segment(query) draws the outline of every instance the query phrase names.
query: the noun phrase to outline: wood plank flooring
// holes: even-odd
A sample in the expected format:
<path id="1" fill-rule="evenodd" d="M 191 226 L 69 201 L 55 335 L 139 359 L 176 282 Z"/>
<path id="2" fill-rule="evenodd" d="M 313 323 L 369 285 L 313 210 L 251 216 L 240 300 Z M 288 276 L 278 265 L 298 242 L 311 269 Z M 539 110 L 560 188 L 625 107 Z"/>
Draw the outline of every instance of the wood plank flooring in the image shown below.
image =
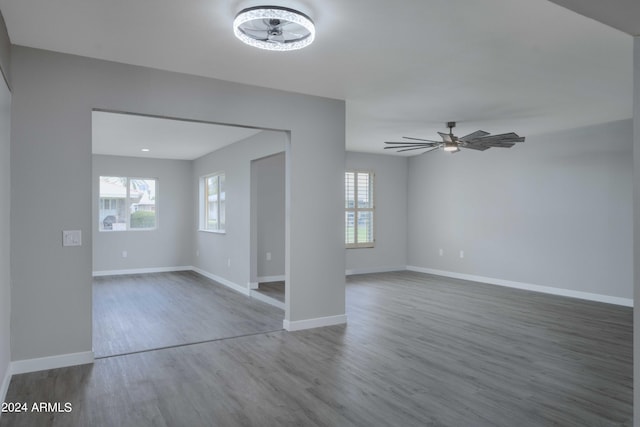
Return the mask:
<path id="1" fill-rule="evenodd" d="M 93 344 L 96 357 L 102 357 L 244 335 L 282 329 L 283 312 L 273 307 L 240 294 L 193 272 L 177 272 L 153 274 L 95 277 L 93 287 Z"/>
<path id="2" fill-rule="evenodd" d="M 407 272 L 349 276 L 347 290 L 349 324 L 290 333 L 280 331 L 96 360 L 95 364 L 13 376 L 6 401 L 19 402 L 71 402 L 74 411 L 63 414 L 3 414 L 0 426 L 467 426 L 580 426 L 632 426 L 632 310 L 628 308 Z"/>
<path id="3" fill-rule="evenodd" d="M 285 303 L 285 285 L 284 281 L 277 281 L 279 282 L 260 283 L 257 291 L 266 296 L 281 302 Z"/>

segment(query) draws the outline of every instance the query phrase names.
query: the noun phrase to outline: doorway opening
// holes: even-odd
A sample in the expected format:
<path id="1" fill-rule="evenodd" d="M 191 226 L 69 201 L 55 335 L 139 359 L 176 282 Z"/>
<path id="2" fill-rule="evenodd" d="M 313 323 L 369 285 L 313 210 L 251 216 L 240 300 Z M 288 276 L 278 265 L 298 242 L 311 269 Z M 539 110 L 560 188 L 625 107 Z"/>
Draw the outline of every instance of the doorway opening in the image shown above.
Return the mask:
<path id="1" fill-rule="evenodd" d="M 100 358 L 265 332 L 282 330 L 283 310 L 251 297 L 255 243 L 251 236 L 258 233 L 252 221 L 251 167 L 254 160 L 281 154 L 286 163 L 285 149 L 288 138 L 287 132 L 161 117 L 105 111 L 92 111 L 92 155 L 93 345 L 95 356 Z M 203 191 L 203 182 L 209 176 L 218 176 L 216 187 Z"/>
<path id="2" fill-rule="evenodd" d="M 285 254 L 286 202 L 286 152 L 281 152 L 251 161 L 251 195 L 252 217 L 252 241 L 252 296 L 284 310 L 285 306 Z"/>

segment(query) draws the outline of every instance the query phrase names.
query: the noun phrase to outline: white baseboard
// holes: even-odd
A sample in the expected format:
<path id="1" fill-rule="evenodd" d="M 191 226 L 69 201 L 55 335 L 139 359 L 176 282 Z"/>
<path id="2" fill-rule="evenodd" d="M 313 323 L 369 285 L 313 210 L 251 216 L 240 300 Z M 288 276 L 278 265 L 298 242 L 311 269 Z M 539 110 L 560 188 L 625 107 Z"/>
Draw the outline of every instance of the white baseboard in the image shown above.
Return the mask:
<path id="1" fill-rule="evenodd" d="M 257 278 L 259 283 L 267 283 L 274 282 L 285 281 L 285 275 L 276 275 L 272 276 L 262 276 Z"/>
<path id="2" fill-rule="evenodd" d="M 290 321 L 286 319 L 283 320 L 283 328 L 288 331 L 296 331 L 320 327 L 337 325 L 340 324 L 347 324 L 347 318 L 346 313 L 342 315 L 337 315 L 318 318 L 308 319 L 297 321 Z"/>
<path id="3" fill-rule="evenodd" d="M 11 366 L 10 370 L 12 375 L 39 371 L 93 363 L 94 361 L 94 355 L 93 351 L 86 351 L 77 353 L 65 354 L 53 356 L 15 361 L 11 362 Z"/>
<path id="4" fill-rule="evenodd" d="M 157 267 L 147 268 L 129 269 L 117 270 L 93 271 L 93 277 L 106 276 L 117 275 L 140 274 L 157 273 L 168 272 L 189 271 L 194 269 L 190 266 L 176 266 L 174 267 Z"/>
<path id="5" fill-rule="evenodd" d="M 250 290 L 250 296 L 255 299 L 266 303 L 281 309 L 285 311 L 285 303 L 265 295 L 261 293 L 254 290 Z"/>
<path id="6" fill-rule="evenodd" d="M 381 267 L 365 268 L 361 268 L 349 269 L 345 270 L 345 275 L 349 276 L 350 275 L 364 274 L 377 273 L 381 273 L 397 271 L 404 271 L 408 268 L 405 266 L 400 266 L 396 267 Z"/>
<path id="7" fill-rule="evenodd" d="M 4 377 L 1 384 L 0 385 L 0 403 L 5 402 L 6 396 L 10 383 L 12 375 L 12 368 L 10 363 L 7 367 Z M 1 416 L 1 410 L 0 412 L 0 418 Z"/>
<path id="8" fill-rule="evenodd" d="M 259 282 L 249 282 L 248 285 L 250 290 L 254 290 L 259 288 Z"/>
<path id="9" fill-rule="evenodd" d="M 472 281 L 507 287 L 544 293 L 606 303 L 629 307 L 633 307 L 633 299 L 604 295 L 554 287 L 530 284 L 526 283 L 467 274 L 413 266 L 407 266 L 406 270 L 454 278 Z"/>
<path id="10" fill-rule="evenodd" d="M 193 271 L 199 274 L 217 282 L 234 290 L 248 296 L 250 295 L 250 291 L 249 287 L 244 287 L 221 277 L 196 267 L 190 267 Z"/>

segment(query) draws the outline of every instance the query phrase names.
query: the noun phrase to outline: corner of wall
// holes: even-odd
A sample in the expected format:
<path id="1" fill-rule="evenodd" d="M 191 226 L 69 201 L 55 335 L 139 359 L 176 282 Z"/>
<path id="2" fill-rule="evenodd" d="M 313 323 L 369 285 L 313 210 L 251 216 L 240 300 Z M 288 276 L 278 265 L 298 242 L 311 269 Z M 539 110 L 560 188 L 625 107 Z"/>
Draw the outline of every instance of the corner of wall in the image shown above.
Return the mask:
<path id="1" fill-rule="evenodd" d="M 0 10 L 0 70 L 7 85 L 11 91 L 11 44 L 4 18 Z"/>
<path id="2" fill-rule="evenodd" d="M 9 365 L 6 370 L 3 378 L 1 383 L 0 384 L 0 402 L 5 402 L 8 390 L 12 376 L 11 367 L 11 365 Z M 1 411 L 0 414 L 0 418 L 2 414 L 2 412 Z"/>

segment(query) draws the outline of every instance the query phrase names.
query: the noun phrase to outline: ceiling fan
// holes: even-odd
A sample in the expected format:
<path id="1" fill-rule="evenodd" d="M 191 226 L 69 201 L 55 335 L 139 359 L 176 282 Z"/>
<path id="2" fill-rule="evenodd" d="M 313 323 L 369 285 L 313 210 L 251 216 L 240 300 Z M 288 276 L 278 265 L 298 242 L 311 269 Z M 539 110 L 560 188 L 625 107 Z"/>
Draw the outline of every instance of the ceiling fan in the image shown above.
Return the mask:
<path id="1" fill-rule="evenodd" d="M 510 148 L 518 142 L 524 142 L 525 137 L 521 137 L 513 132 L 496 135 L 491 135 L 487 132 L 479 130 L 460 138 L 452 134 L 452 130 L 456 126 L 456 122 L 447 122 L 449 133 L 438 132 L 444 141 L 436 141 L 425 139 L 409 137 L 402 137 L 412 141 L 392 142 L 384 142 L 390 146 L 385 146 L 384 149 L 396 149 L 400 152 L 415 150 L 422 150 L 426 149 L 425 153 L 436 150 L 441 148 L 445 151 L 453 153 L 460 151 L 460 148 L 472 149 L 482 151 L 486 150 L 492 147 Z"/>
<path id="2" fill-rule="evenodd" d="M 315 27 L 311 18 L 301 12 L 289 8 L 276 6 L 258 6 L 242 10 L 235 18 L 233 26 L 235 36 L 245 43 L 261 49 L 283 51 L 300 49 L 313 42 L 315 35 Z"/>

